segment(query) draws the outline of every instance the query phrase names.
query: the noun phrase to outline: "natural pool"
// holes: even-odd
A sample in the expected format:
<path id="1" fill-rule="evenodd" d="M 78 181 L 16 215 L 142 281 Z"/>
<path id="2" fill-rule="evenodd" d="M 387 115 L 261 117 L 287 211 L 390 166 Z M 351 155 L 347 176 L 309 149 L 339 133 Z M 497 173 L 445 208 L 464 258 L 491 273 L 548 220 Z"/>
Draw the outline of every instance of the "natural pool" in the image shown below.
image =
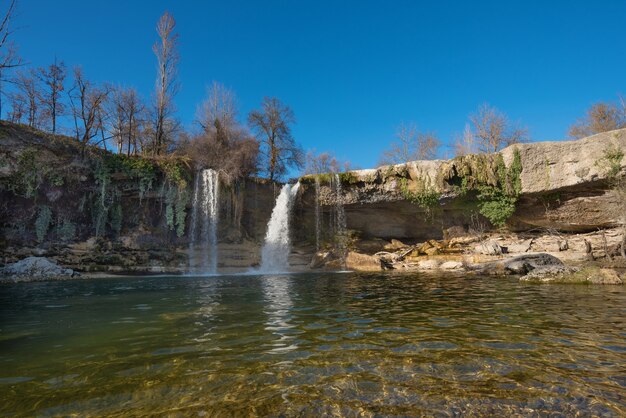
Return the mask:
<path id="1" fill-rule="evenodd" d="M 557 286 L 523 285 L 510 278 L 436 278 L 411 275 L 383 275 L 347 273 L 250 276 L 118 278 L 0 285 L 0 416 L 62 415 L 131 416 L 160 414 L 185 416 L 276 415 L 363 415 L 529 415 L 545 413 L 626 416 L 626 288 L 622 286 Z"/>

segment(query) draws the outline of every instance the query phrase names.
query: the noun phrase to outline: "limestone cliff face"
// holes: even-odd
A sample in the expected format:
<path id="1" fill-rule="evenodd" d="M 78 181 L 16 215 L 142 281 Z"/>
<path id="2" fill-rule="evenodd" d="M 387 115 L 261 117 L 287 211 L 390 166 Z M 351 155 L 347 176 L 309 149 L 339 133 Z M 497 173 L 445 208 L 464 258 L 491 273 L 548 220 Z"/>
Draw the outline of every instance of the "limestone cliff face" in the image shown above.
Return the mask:
<path id="1" fill-rule="evenodd" d="M 450 160 L 423 161 L 317 177 L 304 177 L 294 208 L 292 234 L 294 246 L 291 263 L 301 268 L 309 264 L 317 243 L 336 244 L 340 224 L 336 209 L 339 202 L 345 209 L 348 233 L 346 245 L 373 254 L 394 238 L 413 243 L 445 238 L 451 229 L 485 231 L 494 227 L 485 213 L 505 212 L 508 229 L 519 231 L 546 228 L 564 231 L 588 231 L 616 225 L 625 211 L 623 197 L 612 191 L 611 179 L 626 176 L 626 129 L 598 135 L 577 141 L 536 143 L 515 145 L 496 155 L 472 155 Z M 46 256 L 78 271 L 184 271 L 187 265 L 189 222 L 182 222 L 191 210 L 190 196 L 194 170 L 184 161 L 157 161 L 125 158 L 94 149 L 83 150 L 72 138 L 55 137 L 21 126 L 0 122 L 0 265 L 31 256 Z M 263 179 L 243 179 L 220 187 L 219 267 L 222 271 L 245 270 L 259 261 L 260 249 L 280 185 Z M 485 209 L 485 194 L 493 199 Z"/>
<path id="2" fill-rule="evenodd" d="M 344 196 L 339 198 L 345 206 L 348 228 L 365 237 L 412 239 L 418 241 L 433 238 L 443 238 L 445 229 L 455 226 L 477 229 L 488 229 L 493 226 L 478 210 L 478 191 L 483 185 L 512 189 L 515 179 L 508 179 L 503 186 L 499 180 L 499 158 L 509 171 L 517 156 L 522 170 L 518 175 L 519 185 L 516 195 L 515 212 L 507 219 L 507 226 L 513 230 L 527 230 L 539 227 L 565 231 L 590 231 L 600 227 L 615 226 L 626 209 L 621 207 L 623 201 L 610 187 L 610 178 L 626 176 L 626 130 L 617 130 L 574 141 L 530 143 L 511 146 L 503 150 L 497 155 L 468 156 L 449 160 L 419 161 L 367 170 L 359 170 L 339 175 Z M 318 199 L 323 219 L 332 217 L 332 211 L 338 200 L 333 176 L 320 176 Z M 315 178 L 306 175 L 302 180 L 305 184 L 301 205 L 302 221 L 310 231 L 315 203 Z"/>
<path id="3" fill-rule="evenodd" d="M 170 161 L 164 164 L 154 161 L 138 159 L 121 159 L 110 153 L 90 148 L 84 150 L 71 138 L 49 135 L 23 126 L 0 122 L 0 264 L 6 264 L 30 256 L 45 256 L 58 261 L 62 265 L 82 271 L 185 271 L 187 264 L 188 233 L 194 169 L 183 161 Z M 219 236 L 222 267 L 247 268 L 256 261 L 279 186 L 264 179 L 244 179 L 221 186 Z"/>

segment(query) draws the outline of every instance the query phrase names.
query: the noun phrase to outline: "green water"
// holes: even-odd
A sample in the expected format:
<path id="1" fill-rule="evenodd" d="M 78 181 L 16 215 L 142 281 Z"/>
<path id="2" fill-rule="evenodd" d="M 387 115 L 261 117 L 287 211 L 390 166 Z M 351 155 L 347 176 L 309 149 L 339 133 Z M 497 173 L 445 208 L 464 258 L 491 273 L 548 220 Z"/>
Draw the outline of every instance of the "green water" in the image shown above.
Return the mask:
<path id="1" fill-rule="evenodd" d="M 626 416 L 626 290 L 624 286 L 551 286 L 521 285 L 514 279 L 482 278 L 435 278 L 415 276 L 349 274 L 266 276 L 148 277 L 0 285 L 0 416 L 132 416 L 145 415 L 192 416 L 286 416 L 491 415 L 500 416 L 544 414 Z"/>

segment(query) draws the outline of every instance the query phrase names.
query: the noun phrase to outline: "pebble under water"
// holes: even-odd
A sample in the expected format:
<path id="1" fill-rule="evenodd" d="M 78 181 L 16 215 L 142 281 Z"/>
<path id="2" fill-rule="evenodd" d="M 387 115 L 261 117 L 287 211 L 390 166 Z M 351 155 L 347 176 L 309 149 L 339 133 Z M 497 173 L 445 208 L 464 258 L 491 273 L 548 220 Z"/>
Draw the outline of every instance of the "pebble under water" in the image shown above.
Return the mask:
<path id="1" fill-rule="evenodd" d="M 626 286 L 522 285 L 513 278 L 476 278 L 344 273 L 323 274 L 193 277 L 145 277 L 10 284 L 0 284 L 0 416 L 62 415 L 131 416 L 142 415 L 199 416 L 290 416 L 487 415 L 626 416 Z"/>

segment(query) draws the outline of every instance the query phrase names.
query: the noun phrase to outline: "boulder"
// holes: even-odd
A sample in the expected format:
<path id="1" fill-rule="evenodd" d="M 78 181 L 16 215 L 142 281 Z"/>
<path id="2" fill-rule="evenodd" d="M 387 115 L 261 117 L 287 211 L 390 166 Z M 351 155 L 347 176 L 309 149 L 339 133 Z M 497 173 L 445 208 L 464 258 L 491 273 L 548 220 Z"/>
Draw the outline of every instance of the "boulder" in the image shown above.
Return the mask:
<path id="1" fill-rule="evenodd" d="M 483 242 L 475 247 L 475 252 L 481 254 L 486 255 L 490 255 L 494 256 L 501 255 L 503 251 L 502 247 L 496 242 L 492 240 Z"/>
<path id="2" fill-rule="evenodd" d="M 331 260 L 332 256 L 331 255 L 332 253 L 328 251 L 317 251 L 313 256 L 309 266 L 312 269 L 316 269 L 324 267 L 327 263 L 327 262 Z"/>
<path id="3" fill-rule="evenodd" d="M 435 240 L 430 240 L 425 242 L 417 248 L 415 255 L 423 254 L 424 255 L 436 255 L 440 253 L 444 246 L 439 242 Z"/>
<path id="4" fill-rule="evenodd" d="M 529 239 L 521 242 L 508 245 L 508 252 L 512 254 L 523 253 L 524 253 L 528 252 L 531 248 L 533 241 L 533 239 Z"/>
<path id="5" fill-rule="evenodd" d="M 544 269 L 552 268 L 556 271 L 565 266 L 564 265 L 561 260 L 547 253 L 538 253 L 536 254 L 532 254 L 522 255 L 508 259 L 503 262 L 503 268 L 507 271 L 513 274 L 526 274 L 539 268 Z"/>
<path id="6" fill-rule="evenodd" d="M 6 266 L 0 271 L 2 276 L 11 281 L 27 281 L 53 279 L 69 279 L 78 275 L 71 269 L 66 269 L 58 265 L 56 261 L 48 259 L 44 257 L 28 257 L 15 263 Z"/>
<path id="7" fill-rule="evenodd" d="M 405 244 L 399 240 L 395 239 L 392 239 L 390 243 L 385 245 L 383 249 L 387 251 L 395 251 L 403 249 L 408 247 L 409 246 Z"/>
<path id="8" fill-rule="evenodd" d="M 567 270 L 561 260 L 547 253 L 536 253 L 534 254 L 526 254 L 502 260 L 476 264 L 469 266 L 469 270 L 480 274 L 495 275 L 504 275 L 517 274 L 522 275 L 527 274 L 538 269 L 548 272 L 550 271 L 555 273 Z"/>
<path id="9" fill-rule="evenodd" d="M 461 246 L 477 242 L 482 240 L 482 237 L 479 235 L 475 235 L 471 236 L 467 236 L 455 237 L 449 240 L 448 245 L 448 247 L 454 247 Z"/>
<path id="10" fill-rule="evenodd" d="M 437 260 L 431 259 L 429 260 L 423 260 L 419 262 L 418 261 L 417 267 L 421 270 L 433 270 L 438 269 L 440 264 Z"/>
<path id="11" fill-rule="evenodd" d="M 462 263 L 458 261 L 448 261 L 443 263 L 438 267 L 442 270 L 458 270 L 463 269 L 463 263 Z"/>
<path id="12" fill-rule="evenodd" d="M 348 254 L 345 261 L 345 265 L 347 269 L 359 271 L 382 271 L 381 261 L 378 257 L 359 253 L 350 251 Z"/>

